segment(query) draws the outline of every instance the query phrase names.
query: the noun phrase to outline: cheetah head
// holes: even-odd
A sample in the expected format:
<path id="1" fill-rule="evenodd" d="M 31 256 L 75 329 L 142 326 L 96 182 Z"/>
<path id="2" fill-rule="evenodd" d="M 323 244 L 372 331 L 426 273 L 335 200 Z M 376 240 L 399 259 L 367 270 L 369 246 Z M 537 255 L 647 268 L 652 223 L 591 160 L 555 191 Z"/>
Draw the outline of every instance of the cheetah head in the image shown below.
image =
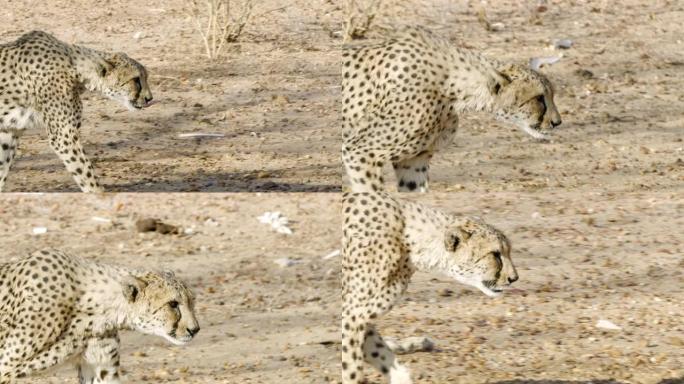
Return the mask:
<path id="1" fill-rule="evenodd" d="M 444 246 L 450 260 L 447 264 L 447 274 L 451 277 L 460 282 L 477 288 L 487 295 L 493 297 L 497 296 L 508 286 L 519 278 L 510 256 L 510 245 L 505 235 L 498 230 L 478 219 L 468 217 L 458 219 L 448 226 L 444 235 Z"/>
<path id="2" fill-rule="evenodd" d="M 554 91 L 551 83 L 544 75 L 532 69 L 520 65 L 510 64 L 500 70 L 501 79 L 495 82 L 491 92 L 495 95 L 494 114 L 498 120 L 512 123 L 534 138 L 542 140 L 548 139 L 549 131 L 561 124 L 561 117 L 554 103 Z"/>
<path id="3" fill-rule="evenodd" d="M 181 280 L 177 279 L 172 272 L 155 273 L 151 272 L 146 272 L 140 276 L 130 276 L 123 286 L 123 293 L 130 306 L 129 321 L 134 329 L 143 333 L 155 335 L 162 337 L 174 344 L 181 345 L 188 343 L 199 332 L 200 328 L 194 312 L 194 295 Z"/>
<path id="4" fill-rule="evenodd" d="M 105 59 L 101 68 L 100 77 L 100 89 L 103 94 L 111 99 L 116 100 L 130 110 L 138 110 L 150 105 L 153 97 L 147 81 L 148 75 L 146 70 L 143 65 L 132 59 L 123 53 L 115 53 Z"/>

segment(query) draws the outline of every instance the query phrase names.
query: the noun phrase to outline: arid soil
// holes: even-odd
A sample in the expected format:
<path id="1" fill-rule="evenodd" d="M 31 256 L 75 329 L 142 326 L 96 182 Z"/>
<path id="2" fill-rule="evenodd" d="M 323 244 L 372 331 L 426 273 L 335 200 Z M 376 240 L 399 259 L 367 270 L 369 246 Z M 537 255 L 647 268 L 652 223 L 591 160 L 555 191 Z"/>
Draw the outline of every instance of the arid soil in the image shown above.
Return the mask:
<path id="1" fill-rule="evenodd" d="M 437 351 L 403 356 L 418 383 L 581 384 L 682 383 L 684 356 L 684 268 L 683 253 L 684 201 L 673 193 L 561 194 L 452 192 L 419 197 L 427 204 L 460 214 L 478 215 L 502 229 L 513 242 L 513 259 L 522 278 L 514 285 L 521 291 L 492 299 L 440 276 L 417 274 L 402 303 L 378 322 L 382 332 L 390 337 L 429 336 L 437 341 Z M 340 256 L 324 258 L 340 248 L 340 194 L 122 194 L 99 197 L 72 195 L 14 195 L 0 199 L 0 217 L 13 219 L 0 227 L 1 262 L 44 247 L 57 247 L 88 258 L 134 266 L 173 269 L 196 290 L 202 331 L 187 347 L 174 347 L 157 338 L 124 333 L 122 359 L 129 382 L 234 383 L 336 383 L 339 379 Z M 185 235 L 140 234 L 134 226 L 139 218 L 156 218 L 182 228 Z M 291 220 L 292 235 L 279 234 L 256 219 L 266 211 L 279 211 Z M 75 370 L 66 367 L 23 383 L 75 383 Z M 610 321 L 621 330 L 604 330 L 596 326 L 600 320 Z M 46 234 L 33 235 L 35 227 L 47 227 Z M 289 259 L 294 264 L 284 268 L 275 261 Z M 371 374 L 371 383 L 383 383 L 377 374 Z"/>
<path id="2" fill-rule="evenodd" d="M 340 191 L 339 139 L 337 97 L 339 93 L 339 40 L 332 39 L 323 27 L 323 2 L 273 0 L 255 1 L 254 16 L 238 42 L 226 46 L 223 56 L 213 62 L 205 58 L 202 41 L 181 0 L 129 1 L 60 0 L 44 2 L 22 0 L 10 2 L 0 13 L 0 40 L 9 41 L 32 29 L 48 30 L 62 40 L 104 50 L 123 51 L 149 68 L 152 92 L 159 103 L 141 112 L 129 112 L 119 105 L 96 94 L 86 94 L 82 135 L 87 153 L 96 160 L 96 167 L 106 189 L 112 191 Z M 20 145 L 21 154 L 9 178 L 7 191 L 78 191 L 77 187 L 49 146 L 44 132 L 35 129 L 24 136 Z M 179 138 L 182 133 L 221 133 L 225 137 L 199 139 Z"/>
<path id="3" fill-rule="evenodd" d="M 541 69 L 555 83 L 562 122 L 551 143 L 540 143 L 482 114 L 463 116 L 455 144 L 434 156 L 430 194 L 409 197 L 454 213 L 478 215 L 505 231 L 513 243 L 513 258 L 520 272 L 519 291 L 494 300 L 439 276 L 418 274 L 401 303 L 378 323 L 384 335 L 395 337 L 426 335 L 436 339 L 437 351 L 403 356 L 417 383 L 578 384 L 684 384 L 684 118 L 683 3 L 675 1 L 548 1 L 541 8 L 536 1 L 389 0 L 376 21 L 422 24 L 492 57 L 526 63 L 529 58 L 563 55 L 559 62 Z M 224 56 L 213 62 L 203 57 L 202 43 L 180 1 L 10 0 L 0 12 L 0 41 L 9 41 L 34 28 L 50 31 L 66 41 L 127 53 L 147 65 L 157 105 L 135 114 L 95 94 L 86 94 L 82 139 L 109 191 L 337 192 L 345 182 L 340 161 L 339 68 L 343 8 L 340 1 L 258 0 L 254 18 L 238 42 L 227 46 Z M 129 383 L 339 383 L 339 256 L 324 257 L 341 247 L 341 194 L 314 194 L 120 194 L 93 196 L 65 194 L 4 194 L 0 198 L 0 262 L 46 247 L 57 247 L 87 258 L 133 266 L 174 269 L 196 290 L 202 331 L 189 346 L 176 348 L 157 338 L 124 333 L 122 361 Z M 6 191 L 77 191 L 76 186 L 48 145 L 45 133 L 35 129 L 21 137 L 21 155 L 10 174 Z M 293 236 L 278 234 L 256 219 L 266 211 L 279 211 L 292 220 Z M 181 235 L 136 232 L 135 221 L 154 217 L 184 229 Z M 75 383 L 75 370 L 67 366 L 21 383 Z M 224 133 L 224 138 L 183 139 L 179 133 Z M 555 39 L 572 39 L 570 50 L 549 49 Z M 487 31 L 477 17 L 480 8 L 496 31 Z M 620 330 L 598 329 L 601 319 L 614 323 Z M 370 383 L 384 382 L 368 368 Z M 32 233 L 43 226 L 46 234 Z"/>
<path id="4" fill-rule="evenodd" d="M 39 3 L 31 0 L 13 0 L 0 14 L 0 39 L 7 42 L 32 29 L 49 30 L 63 40 L 102 49 L 124 51 L 150 68 L 152 89 L 159 104 L 135 114 L 97 95 L 87 95 L 83 136 L 87 152 L 97 159 L 97 167 L 108 191 L 340 191 L 343 172 L 340 162 L 339 71 L 343 9 L 341 2 L 268 0 L 256 2 L 255 15 L 238 42 L 227 46 L 221 59 L 211 62 L 204 57 L 203 45 L 181 0 L 136 2 L 124 0 L 102 2 L 57 0 Z M 684 182 L 683 97 L 682 24 L 684 5 L 676 1 L 627 0 L 618 5 L 605 1 L 549 1 L 541 9 L 536 2 L 511 1 L 471 2 L 405 0 L 389 1 L 377 18 L 378 23 L 420 24 L 440 32 L 462 45 L 506 61 L 527 62 L 530 58 L 563 55 L 559 62 L 542 69 L 557 87 L 556 103 L 564 119 L 550 143 L 539 143 L 518 130 L 480 114 L 464 115 L 456 142 L 433 159 L 431 190 L 511 191 L 574 190 L 581 194 L 596 188 L 625 191 L 671 190 Z M 25 134 L 21 144 L 22 154 L 9 179 L 7 191 L 76 191 L 76 186 L 48 147 L 44 132 L 37 130 Z M 224 133 L 223 139 L 181 139 L 179 133 Z M 561 51 L 550 48 L 555 39 L 572 39 L 573 47 Z M 477 17 L 481 8 L 495 30 L 487 31 Z"/>
<path id="5" fill-rule="evenodd" d="M 454 5 L 452 1 L 431 1 L 432 6 L 421 12 L 412 12 L 411 6 L 398 13 L 398 20 L 419 23 L 443 33 L 463 45 L 497 58 L 524 63 L 535 57 L 562 56 L 558 63 L 540 69 L 552 80 L 557 92 L 555 99 L 564 123 L 557 128 L 551 143 L 540 143 L 515 128 L 498 123 L 484 115 L 466 115 L 462 120 L 455 144 L 433 158 L 432 191 L 518 191 L 548 193 L 552 191 L 573 191 L 584 194 L 594 191 L 681 191 L 684 180 L 684 92 L 684 61 L 679 53 L 684 50 L 683 30 L 684 4 L 674 1 L 623 1 L 616 3 L 605 1 L 547 1 L 543 12 L 538 12 L 537 1 L 470 1 L 472 6 Z M 478 9 L 485 9 L 486 19 L 499 31 L 487 32 L 478 20 Z M 559 39 L 571 39 L 571 49 L 552 49 L 552 44 Z"/>

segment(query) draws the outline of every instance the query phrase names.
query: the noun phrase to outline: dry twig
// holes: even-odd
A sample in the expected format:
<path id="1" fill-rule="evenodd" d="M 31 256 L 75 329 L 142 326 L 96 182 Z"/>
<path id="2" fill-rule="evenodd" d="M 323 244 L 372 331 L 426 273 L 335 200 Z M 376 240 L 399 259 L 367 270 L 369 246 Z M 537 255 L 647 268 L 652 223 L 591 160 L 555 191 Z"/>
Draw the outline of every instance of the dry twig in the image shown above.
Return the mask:
<path id="1" fill-rule="evenodd" d="M 228 0 L 185 0 L 186 9 L 195 24 L 195 26 L 203 40 L 206 54 L 209 59 L 214 59 L 218 57 L 224 47 L 225 43 L 236 41 L 239 37 L 252 14 L 253 6 L 253 0 L 246 0 L 238 1 L 239 5 L 234 7 L 235 2 Z"/>
<path id="2" fill-rule="evenodd" d="M 345 12 L 346 16 L 345 23 L 344 39 L 347 41 L 354 39 L 359 39 L 365 37 L 378 13 L 378 12 L 384 0 L 347 0 Z"/>

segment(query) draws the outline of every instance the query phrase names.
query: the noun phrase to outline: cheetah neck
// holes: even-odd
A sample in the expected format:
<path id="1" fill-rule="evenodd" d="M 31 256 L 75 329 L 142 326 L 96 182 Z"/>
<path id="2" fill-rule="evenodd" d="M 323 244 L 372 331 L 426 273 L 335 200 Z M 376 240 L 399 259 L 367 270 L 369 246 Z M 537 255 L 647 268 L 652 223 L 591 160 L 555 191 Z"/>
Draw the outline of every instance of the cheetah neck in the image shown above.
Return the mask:
<path id="1" fill-rule="evenodd" d="M 497 70 L 498 63 L 490 59 L 473 52 L 457 48 L 453 48 L 451 57 L 450 68 L 445 82 L 446 94 L 451 101 L 456 112 L 487 112 L 493 109 L 495 100 L 492 94 L 491 88 L 494 84 L 493 82 L 500 77 Z M 468 68 L 468 70 L 464 70 L 464 66 Z"/>
<path id="2" fill-rule="evenodd" d="M 103 68 L 107 66 L 106 58 L 109 54 L 93 49 L 76 45 L 71 45 L 72 50 L 77 72 L 81 81 L 83 88 L 92 91 L 102 92 L 104 88 L 102 73 Z"/>
<path id="3" fill-rule="evenodd" d="M 445 274 L 450 275 L 450 271 L 454 268 L 454 264 L 450 255 L 445 248 L 443 240 L 448 221 L 448 217 L 443 213 L 421 205 L 410 203 L 404 207 L 404 216 L 405 220 L 404 235 L 411 262 L 417 270 L 424 272 Z"/>
<path id="4" fill-rule="evenodd" d="M 100 333 L 113 330 L 126 329 L 131 329 L 129 318 L 130 306 L 123 294 L 122 289 L 123 283 L 126 277 L 131 275 L 132 272 L 124 268 L 110 265 L 96 264 L 88 269 L 83 278 L 88 284 L 88 288 L 84 290 L 84 294 L 81 300 L 81 311 L 85 313 L 95 313 L 98 315 L 93 317 L 92 328 L 93 333 Z"/>

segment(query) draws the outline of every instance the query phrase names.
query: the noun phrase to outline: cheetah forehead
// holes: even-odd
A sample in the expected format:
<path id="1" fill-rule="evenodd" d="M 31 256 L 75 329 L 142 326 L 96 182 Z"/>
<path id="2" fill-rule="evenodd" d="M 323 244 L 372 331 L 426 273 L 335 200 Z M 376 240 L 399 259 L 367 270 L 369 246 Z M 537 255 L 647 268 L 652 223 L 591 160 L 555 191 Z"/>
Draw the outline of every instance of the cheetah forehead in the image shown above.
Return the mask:
<path id="1" fill-rule="evenodd" d="M 542 92 L 549 92 L 553 93 L 554 89 L 553 85 L 545 74 L 542 73 L 522 65 L 514 64 L 510 64 L 501 71 L 513 80 L 512 86 L 523 87 L 527 88 L 531 91 Z"/>
<path id="2" fill-rule="evenodd" d="M 174 274 L 166 271 L 162 272 L 156 272 L 144 271 L 141 275 L 139 271 L 137 277 L 146 283 L 146 287 L 143 289 L 145 296 L 154 299 L 162 300 L 170 298 L 176 298 L 187 299 L 192 301 L 195 297 L 193 293 L 182 280 L 176 278 Z"/>
<path id="3" fill-rule="evenodd" d="M 504 233 L 495 227 L 487 223 L 479 217 L 465 217 L 463 218 L 457 218 L 453 220 L 453 224 L 462 228 L 473 235 L 472 239 L 475 241 L 482 242 L 482 244 L 498 245 L 502 245 L 510 249 L 510 242 Z"/>
<path id="4" fill-rule="evenodd" d="M 122 76 L 129 76 L 133 74 L 139 74 L 145 78 L 147 78 L 148 74 L 146 68 L 140 63 L 135 60 L 130 58 L 126 56 L 125 60 L 118 62 L 116 66 L 118 70 L 117 72 Z"/>

